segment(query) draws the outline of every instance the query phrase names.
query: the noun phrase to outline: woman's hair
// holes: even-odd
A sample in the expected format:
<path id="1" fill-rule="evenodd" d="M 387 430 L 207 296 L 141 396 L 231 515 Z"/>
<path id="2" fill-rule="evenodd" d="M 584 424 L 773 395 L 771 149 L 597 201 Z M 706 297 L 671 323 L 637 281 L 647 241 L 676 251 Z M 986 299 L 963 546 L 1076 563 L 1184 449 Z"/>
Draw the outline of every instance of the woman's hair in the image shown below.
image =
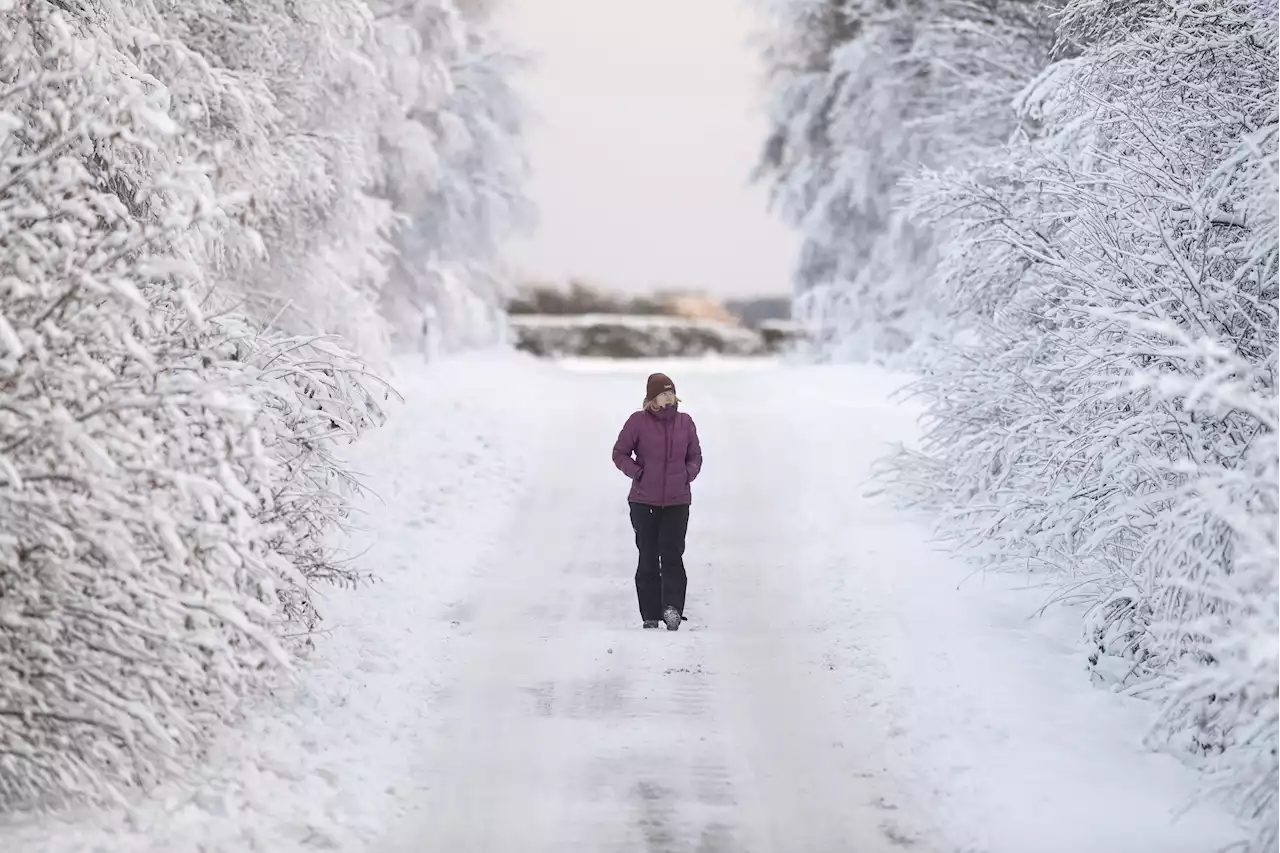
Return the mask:
<path id="1" fill-rule="evenodd" d="M 657 401 L 661 394 L 651 399 L 644 400 L 642 403 L 642 409 L 651 409 L 655 410 L 658 408 Z M 673 397 L 673 405 L 682 402 L 679 397 L 674 394 L 674 392 L 662 392 L 665 393 L 672 393 Z"/>

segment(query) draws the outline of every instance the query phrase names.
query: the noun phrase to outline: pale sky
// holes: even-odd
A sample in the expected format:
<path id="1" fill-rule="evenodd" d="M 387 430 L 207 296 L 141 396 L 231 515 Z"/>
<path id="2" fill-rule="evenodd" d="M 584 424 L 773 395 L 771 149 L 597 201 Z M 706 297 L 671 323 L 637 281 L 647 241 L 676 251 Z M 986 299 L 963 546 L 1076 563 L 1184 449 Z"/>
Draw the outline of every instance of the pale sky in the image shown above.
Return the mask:
<path id="1" fill-rule="evenodd" d="M 767 211 L 765 188 L 748 183 L 765 132 L 761 72 L 756 53 L 747 42 L 754 20 L 745 0 L 504 0 L 496 16 L 517 48 L 533 54 L 538 66 L 519 82 L 536 117 L 527 142 L 534 175 L 530 189 L 540 220 L 533 237 L 513 244 L 508 257 L 516 274 L 555 280 L 576 276 L 633 293 L 664 286 L 700 289 L 719 295 L 789 294 L 790 273 L 798 241 L 788 228 Z"/>

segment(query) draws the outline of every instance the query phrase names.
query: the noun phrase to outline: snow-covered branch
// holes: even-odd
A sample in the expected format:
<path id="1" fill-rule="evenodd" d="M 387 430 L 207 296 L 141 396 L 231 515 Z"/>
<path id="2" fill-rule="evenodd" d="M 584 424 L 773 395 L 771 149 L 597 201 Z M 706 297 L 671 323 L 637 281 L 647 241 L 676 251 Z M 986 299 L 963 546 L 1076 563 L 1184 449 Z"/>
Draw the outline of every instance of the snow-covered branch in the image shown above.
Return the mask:
<path id="1" fill-rule="evenodd" d="M 1047 63 L 1054 40 L 1048 5 L 1017 0 L 914 0 L 905 4 L 868 0 L 760 0 L 772 13 L 773 29 L 767 38 L 766 61 L 772 66 L 770 132 L 758 172 L 771 186 L 774 205 L 803 235 L 805 241 L 796 275 L 797 316 L 811 324 L 814 338 L 832 355 L 873 360 L 901 352 L 941 332 L 930 287 L 938 228 L 906 216 L 907 178 L 919 168 L 970 164 L 1007 140 L 1019 122 L 1008 102 Z"/>

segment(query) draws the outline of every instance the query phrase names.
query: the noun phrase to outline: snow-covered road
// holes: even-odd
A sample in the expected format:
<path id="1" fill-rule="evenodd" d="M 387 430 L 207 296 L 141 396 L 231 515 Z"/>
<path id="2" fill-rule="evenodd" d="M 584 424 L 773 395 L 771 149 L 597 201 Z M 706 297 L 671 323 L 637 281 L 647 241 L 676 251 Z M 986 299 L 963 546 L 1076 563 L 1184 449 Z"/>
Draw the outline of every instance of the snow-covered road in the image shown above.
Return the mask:
<path id="1" fill-rule="evenodd" d="M 1192 790 L 1193 776 L 1171 758 L 1142 753 L 1138 743 L 1149 708 L 1090 687 L 1066 616 L 1029 620 L 1041 594 L 1016 588 L 1019 579 L 965 579 L 970 570 L 931 549 L 922 523 L 864 495 L 863 481 L 890 443 L 915 437 L 915 413 L 887 401 L 900 379 L 865 367 L 784 367 L 766 362 L 547 365 L 508 355 L 477 355 L 424 370 L 408 365 L 396 383 L 409 402 L 358 451 L 357 464 L 378 495 L 351 546 L 382 582 L 364 590 L 329 595 L 328 626 L 293 698 L 222 743 L 192 782 L 172 786 L 131 811 L 76 814 L 71 822 L 0 825 L 6 853 L 293 850 L 502 853 L 633 851 L 768 853 L 910 850 L 944 853 L 1206 853 L 1239 836 L 1221 813 L 1203 808 L 1172 822 Z M 609 463 L 611 442 L 655 366 L 671 373 L 701 435 L 706 465 L 695 489 L 688 544 L 689 620 L 677 633 L 640 630 L 632 583 L 635 560 L 625 501 L 626 481 Z"/>
<path id="2" fill-rule="evenodd" d="M 1169 759 L 1139 754 L 1142 709 L 1089 688 L 1070 625 L 1027 625 L 1040 596 L 1017 595 L 1009 581 L 963 595 L 956 589 L 969 571 L 929 548 L 924 526 L 863 495 L 872 464 L 896 442 L 914 440 L 915 412 L 888 399 L 903 378 L 860 367 L 785 367 L 767 362 L 635 364 L 596 361 L 543 372 L 544 391 L 525 435 L 526 475 L 503 524 L 466 585 L 444 607 L 450 627 L 436 660 L 447 662 L 440 700 L 431 706 L 411 809 L 386 836 L 395 851 L 776 851 L 782 853 L 901 850 L 1075 853 L 1109 851 L 1208 851 L 1235 836 L 1215 814 L 1173 825 L 1172 812 L 1190 792 L 1188 775 Z M 677 633 L 641 631 L 631 580 L 635 559 L 624 497 L 628 483 L 608 461 L 611 442 L 654 368 L 671 372 L 702 436 L 706 466 L 695 490 L 686 563 L 690 577 L 688 623 Z"/>
<path id="3" fill-rule="evenodd" d="M 870 671 L 852 675 L 827 655 L 823 628 L 832 626 L 839 603 L 806 586 L 849 554 L 861 520 L 841 517 L 831 486 L 861 470 L 880 448 L 869 437 L 903 422 L 903 415 L 888 408 L 821 405 L 780 374 L 679 372 L 679 390 L 700 425 L 707 461 L 692 510 L 687 561 L 690 583 L 688 622 L 679 633 L 641 631 L 631 580 L 635 559 L 624 497 L 628 483 L 608 461 L 612 439 L 643 388 L 644 373 L 634 368 L 621 374 L 580 374 L 546 410 L 536 461 L 508 523 L 462 598 L 449 604 L 454 630 L 446 645 L 453 678 L 435 715 L 424 766 L 432 781 L 408 825 L 396 832 L 407 850 L 544 851 L 820 851 L 888 849 L 912 833 L 897 814 L 898 798 L 879 751 L 880 733 L 858 720 L 850 705 Z M 849 422 L 863 422 L 866 430 L 837 436 Z"/>

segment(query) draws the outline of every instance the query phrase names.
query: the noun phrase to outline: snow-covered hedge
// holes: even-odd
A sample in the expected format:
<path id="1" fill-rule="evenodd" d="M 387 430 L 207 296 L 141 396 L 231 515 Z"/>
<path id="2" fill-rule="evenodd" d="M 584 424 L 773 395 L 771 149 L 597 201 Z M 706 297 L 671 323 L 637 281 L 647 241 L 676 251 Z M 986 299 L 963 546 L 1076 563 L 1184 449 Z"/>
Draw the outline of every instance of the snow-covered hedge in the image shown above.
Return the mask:
<path id="1" fill-rule="evenodd" d="M 1062 12 L 1063 35 L 1088 48 L 1045 69 L 1015 103 L 1025 125 L 1038 129 L 968 168 L 924 175 L 916 187 L 915 215 L 952 233 L 935 286 L 955 325 L 968 329 L 968 341 L 937 343 L 917 392 L 928 402 L 927 456 L 900 459 L 899 475 L 924 489 L 945 515 L 944 533 L 986 565 L 1052 572 L 1061 601 L 1085 604 L 1088 658 L 1094 678 L 1109 687 L 1153 698 L 1161 708 L 1152 739 L 1202 763 L 1210 785 L 1256 829 L 1255 851 L 1276 849 L 1278 620 L 1277 553 L 1277 21 L 1252 2 L 1111 3 L 1104 0 L 1072 0 Z"/>
<path id="2" fill-rule="evenodd" d="M 760 332 L 738 326 L 711 320 L 666 316 L 588 314 L 584 315 L 519 315 L 511 317 L 510 324 L 516 347 L 537 356 L 550 357 L 580 356 L 613 358 L 698 357 L 709 355 L 748 356 L 765 354 L 772 347 L 782 347 L 787 342 L 779 336 L 770 345 Z"/>
<path id="3" fill-rule="evenodd" d="M 917 0 L 759 0 L 778 15 L 767 55 L 774 72 L 773 127 L 761 165 L 780 207 L 805 235 L 795 314 L 813 323 L 823 353 L 878 360 L 911 348 L 924 377 L 914 389 L 927 403 L 928 433 L 923 453 L 896 458 L 888 473 L 942 512 L 942 534 L 985 566 L 1040 570 L 1056 585 L 1055 601 L 1084 605 L 1088 668 L 1099 684 L 1152 698 L 1159 712 L 1152 738 L 1205 767 L 1207 784 L 1257 829 L 1254 850 L 1275 850 L 1277 820 L 1277 209 L 1277 4 L 1252 0 L 1069 0 L 1052 2 Z"/>
<path id="4" fill-rule="evenodd" d="M 0 0 L 0 809 L 116 795 L 190 765 L 210 733 L 289 666 L 289 638 L 306 635 L 319 617 L 311 597 L 315 583 L 353 583 L 357 575 L 329 546 L 356 483 L 334 457 L 334 447 L 380 421 L 387 389 L 323 330 L 342 331 L 363 355 L 380 356 L 392 330 L 388 297 L 428 258 L 476 303 L 494 302 L 483 275 L 522 164 L 502 159 L 518 125 L 468 111 L 487 104 L 483 86 L 456 91 L 457 81 L 505 73 L 500 52 L 446 0 L 380 4 L 329 0 L 265 2 L 50 3 L 43 0 Z M 426 248 L 411 258 L 405 247 L 432 210 L 438 213 Z M 488 200 L 447 204 L 438 197 L 446 180 L 455 196 L 471 189 Z M 416 283 L 407 303 L 421 309 L 438 294 Z M 451 143 L 436 145 L 446 125 L 458 131 Z"/>

